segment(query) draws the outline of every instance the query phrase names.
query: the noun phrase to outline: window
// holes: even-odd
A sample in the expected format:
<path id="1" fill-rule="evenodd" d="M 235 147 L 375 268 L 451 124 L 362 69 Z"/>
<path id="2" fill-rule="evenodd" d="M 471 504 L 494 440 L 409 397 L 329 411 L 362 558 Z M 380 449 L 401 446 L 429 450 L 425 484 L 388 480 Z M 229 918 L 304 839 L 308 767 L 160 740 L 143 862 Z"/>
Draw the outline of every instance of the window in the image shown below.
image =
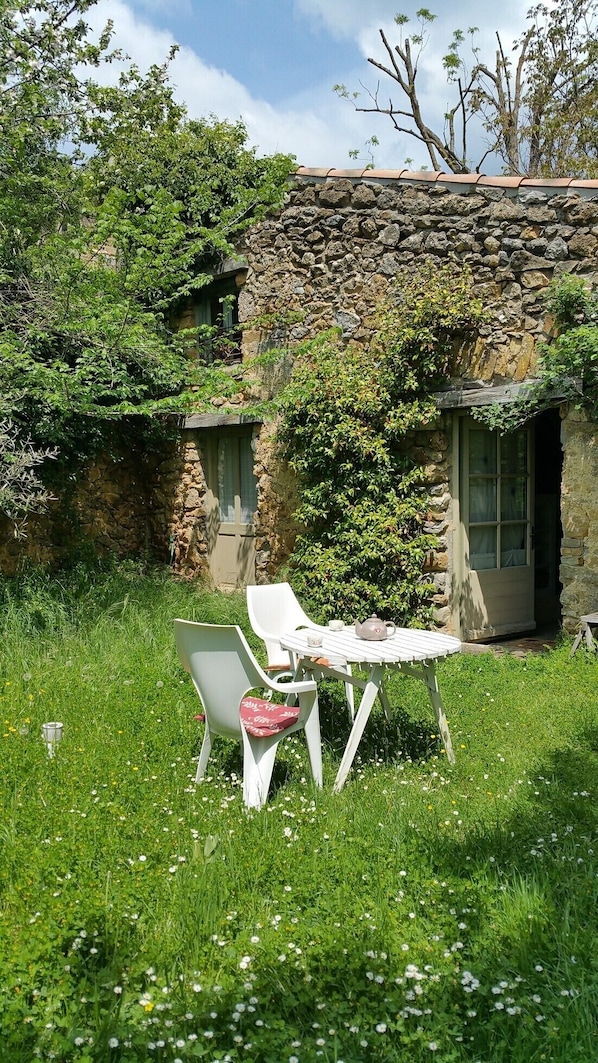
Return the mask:
<path id="1" fill-rule="evenodd" d="M 199 332 L 198 343 L 199 356 L 204 362 L 211 363 L 218 360 L 228 364 L 241 362 L 241 335 L 238 326 L 238 287 L 234 276 L 220 279 L 214 281 L 199 293 L 199 297 L 195 310 L 195 322 Z"/>
<path id="2" fill-rule="evenodd" d="M 527 433 L 522 431 L 503 436 L 487 430 L 471 428 L 468 437 L 468 511 L 470 566 L 473 570 L 510 568 L 528 565 L 529 521 L 529 466 Z"/>

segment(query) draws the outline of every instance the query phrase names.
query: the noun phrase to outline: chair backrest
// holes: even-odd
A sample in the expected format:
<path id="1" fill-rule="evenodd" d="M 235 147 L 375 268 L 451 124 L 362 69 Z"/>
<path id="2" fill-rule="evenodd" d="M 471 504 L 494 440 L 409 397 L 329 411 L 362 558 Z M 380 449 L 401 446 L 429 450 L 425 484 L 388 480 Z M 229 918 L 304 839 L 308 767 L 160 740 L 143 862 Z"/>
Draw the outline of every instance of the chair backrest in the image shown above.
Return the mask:
<path id="1" fill-rule="evenodd" d="M 241 700 L 248 691 L 268 684 L 268 679 L 253 655 L 240 628 L 236 626 L 203 624 L 176 618 L 174 622 L 176 644 L 181 664 L 191 676 L 204 708 L 208 725 L 213 732 L 238 739 L 241 734 L 239 708 Z"/>
<path id="2" fill-rule="evenodd" d="M 253 631 L 265 642 L 269 665 L 290 663 L 289 653 L 282 649 L 278 640 L 283 633 L 296 630 L 302 627 L 311 627 L 313 624 L 303 610 L 289 583 L 284 582 L 268 585 L 247 585 L 246 594 L 249 619 Z"/>

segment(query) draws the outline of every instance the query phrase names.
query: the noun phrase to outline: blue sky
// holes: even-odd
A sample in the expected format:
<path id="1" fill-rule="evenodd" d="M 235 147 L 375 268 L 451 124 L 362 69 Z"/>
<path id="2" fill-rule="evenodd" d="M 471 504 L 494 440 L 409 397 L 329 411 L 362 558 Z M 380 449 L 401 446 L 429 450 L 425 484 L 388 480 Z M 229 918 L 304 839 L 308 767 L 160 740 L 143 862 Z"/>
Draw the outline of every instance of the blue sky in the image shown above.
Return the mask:
<path id="1" fill-rule="evenodd" d="M 182 46 L 172 66 L 172 79 L 192 118 L 214 113 L 220 118 L 245 120 L 250 140 L 262 155 L 278 150 L 295 154 L 299 165 L 342 167 L 360 165 L 349 158 L 350 149 L 360 148 L 362 165 L 367 161 L 366 141 L 373 133 L 381 141 L 374 154 L 376 166 L 401 168 L 410 157 L 414 168 L 429 163 L 425 152 L 411 137 L 398 135 L 384 117 L 358 114 L 350 104 L 336 97 L 331 87 L 339 82 L 359 91 L 360 81 L 375 90 L 377 78 L 366 57 L 381 55 L 378 28 L 384 26 L 391 39 L 398 31 L 392 19 L 398 9 L 413 18 L 420 4 L 395 0 L 101 0 L 88 17 L 96 26 L 112 18 L 115 28 L 115 41 L 142 69 L 164 60 L 172 43 Z M 505 0 L 494 10 L 476 0 L 439 0 L 430 10 L 440 13 L 421 61 L 421 97 L 430 125 L 439 124 L 450 98 L 440 60 L 455 28 L 479 27 L 479 43 L 491 56 L 494 50 L 494 31 L 499 30 L 507 46 L 522 32 L 530 0 Z"/>

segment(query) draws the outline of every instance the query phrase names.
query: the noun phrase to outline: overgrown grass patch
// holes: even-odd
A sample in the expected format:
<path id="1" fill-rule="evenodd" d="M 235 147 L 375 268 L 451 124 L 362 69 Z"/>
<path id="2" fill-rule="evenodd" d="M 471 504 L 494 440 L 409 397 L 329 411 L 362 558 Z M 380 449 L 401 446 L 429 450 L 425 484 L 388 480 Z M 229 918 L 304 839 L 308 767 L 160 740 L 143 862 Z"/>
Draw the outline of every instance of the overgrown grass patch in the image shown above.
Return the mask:
<path id="1" fill-rule="evenodd" d="M 131 566 L 100 573 L 81 569 L 59 583 L 32 574 L 2 588 L 0 851 L 0 1060 L 122 1061 L 249 1060 L 257 1063 L 430 1060 L 511 1063 L 545 1060 L 590 1063 L 595 1057 L 597 969 L 593 939 L 597 896 L 596 787 L 598 761 L 597 662 L 583 651 L 570 660 L 567 644 L 539 657 L 456 656 L 438 667 L 458 762 L 451 769 L 442 753 L 422 683 L 398 676 L 389 682 L 393 720 L 374 710 L 347 785 L 338 796 L 330 792 L 349 727 L 342 691 L 330 683 L 321 694 L 326 789 L 312 788 L 301 735 L 281 744 L 269 803 L 261 813 L 246 813 L 241 801 L 241 754 L 234 744 L 218 744 L 208 780 L 195 787 L 193 758 L 199 747 L 199 702 L 176 658 L 172 629 L 174 616 L 241 624 L 253 645 L 242 596 L 211 594 L 163 573 L 141 574 Z M 41 724 L 54 718 L 64 721 L 64 740 L 51 760 L 41 739 Z"/>

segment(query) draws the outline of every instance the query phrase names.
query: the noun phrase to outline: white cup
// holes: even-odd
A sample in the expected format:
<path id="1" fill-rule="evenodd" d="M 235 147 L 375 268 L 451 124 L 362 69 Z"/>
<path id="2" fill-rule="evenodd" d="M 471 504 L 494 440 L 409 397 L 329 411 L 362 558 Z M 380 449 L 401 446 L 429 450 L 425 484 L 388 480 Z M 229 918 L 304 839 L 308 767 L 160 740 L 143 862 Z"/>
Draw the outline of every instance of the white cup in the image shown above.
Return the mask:
<path id="1" fill-rule="evenodd" d="M 336 632 L 343 630 L 344 626 L 344 621 L 333 619 L 329 621 L 328 627 L 331 631 Z"/>
<path id="2" fill-rule="evenodd" d="M 317 648 L 322 646 L 323 642 L 323 638 L 321 634 L 317 632 L 311 632 L 307 634 L 307 645 L 310 647 Z"/>

